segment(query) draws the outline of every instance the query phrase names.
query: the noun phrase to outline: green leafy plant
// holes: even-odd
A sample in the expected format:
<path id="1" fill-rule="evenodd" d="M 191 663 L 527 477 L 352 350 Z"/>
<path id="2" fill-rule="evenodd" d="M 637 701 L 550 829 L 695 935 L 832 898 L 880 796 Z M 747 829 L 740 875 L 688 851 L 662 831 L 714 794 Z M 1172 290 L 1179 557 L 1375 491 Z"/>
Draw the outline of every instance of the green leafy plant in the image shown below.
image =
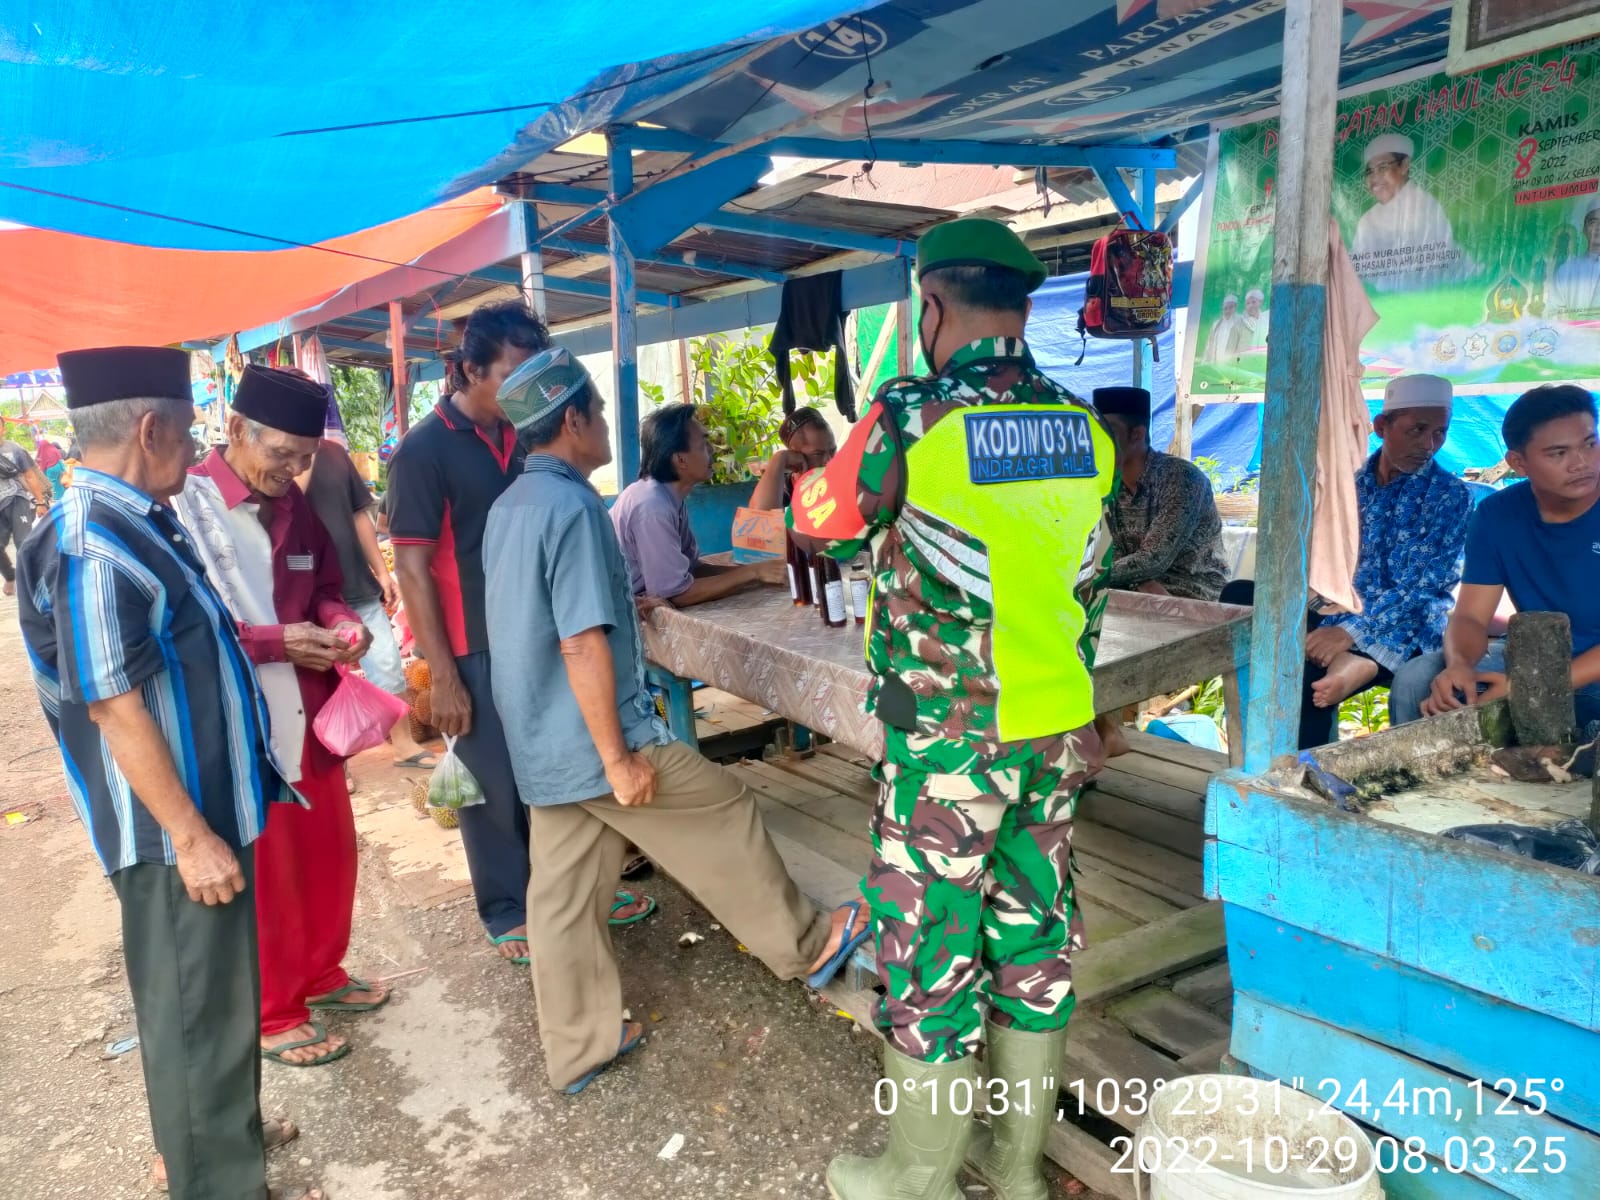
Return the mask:
<path id="1" fill-rule="evenodd" d="M 1199 456 L 1192 461 L 1206 476 L 1211 484 L 1211 490 L 1216 493 L 1250 494 L 1259 491 L 1259 477 L 1237 468 L 1225 466 L 1219 459 L 1209 456 Z"/>
<path id="2" fill-rule="evenodd" d="M 1191 709 L 1193 713 L 1209 717 L 1221 730 L 1224 726 L 1225 709 L 1223 682 L 1220 676 L 1206 681 L 1191 701 Z"/>
<path id="3" fill-rule="evenodd" d="M 713 454 L 712 484 L 741 483 L 758 473 L 777 446 L 777 435 L 783 414 L 774 361 L 766 349 L 764 335 L 748 329 L 738 334 L 692 339 L 688 345 L 690 368 L 689 391 L 711 443 Z M 792 357 L 792 375 L 798 403 L 815 403 L 831 393 L 831 381 L 817 354 L 800 354 Z M 662 385 L 641 381 L 640 390 L 653 406 L 666 401 Z"/>
<path id="4" fill-rule="evenodd" d="M 1351 723 L 1357 725 L 1369 735 L 1387 727 L 1389 720 L 1389 688 L 1374 687 L 1347 699 L 1341 703 L 1339 710 L 1339 723 L 1341 727 Z"/>
<path id="5" fill-rule="evenodd" d="M 380 420 L 386 397 L 381 378 L 377 372 L 366 368 L 332 365 L 330 369 L 336 398 L 351 451 L 376 452 L 380 443 Z"/>

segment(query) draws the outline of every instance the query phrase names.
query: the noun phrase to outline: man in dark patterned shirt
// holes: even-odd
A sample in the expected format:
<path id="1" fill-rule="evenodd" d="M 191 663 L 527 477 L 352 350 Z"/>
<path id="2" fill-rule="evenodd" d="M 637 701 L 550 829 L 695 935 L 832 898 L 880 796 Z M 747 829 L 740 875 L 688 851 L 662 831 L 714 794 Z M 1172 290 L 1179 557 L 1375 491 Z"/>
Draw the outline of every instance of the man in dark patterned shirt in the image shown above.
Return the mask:
<path id="1" fill-rule="evenodd" d="M 1096 388 L 1092 399 L 1117 447 L 1117 470 L 1121 486 L 1111 515 L 1115 555 L 1108 583 L 1115 588 L 1215 602 L 1228 578 L 1221 550 L 1221 523 L 1208 478 L 1192 462 L 1156 451 L 1148 445 L 1152 398 L 1146 389 L 1133 387 Z"/>

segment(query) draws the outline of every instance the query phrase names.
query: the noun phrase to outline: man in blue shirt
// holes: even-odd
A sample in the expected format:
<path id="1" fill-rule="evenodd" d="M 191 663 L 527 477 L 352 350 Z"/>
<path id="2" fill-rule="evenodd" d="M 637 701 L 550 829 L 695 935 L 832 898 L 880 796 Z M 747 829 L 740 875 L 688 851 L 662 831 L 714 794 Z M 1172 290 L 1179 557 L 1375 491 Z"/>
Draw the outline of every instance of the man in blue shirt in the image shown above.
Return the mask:
<path id="1" fill-rule="evenodd" d="M 269 749 L 268 714 L 230 613 L 168 503 L 184 487 L 193 455 L 188 355 L 172 349 L 119 348 L 65 353 L 59 359 L 72 421 L 83 456 L 69 491 L 27 539 L 18 562 L 19 616 L 42 708 L 60 747 L 72 800 L 120 903 L 124 955 L 137 1020 L 151 1124 L 173 1200 L 260 1200 L 267 1195 L 262 1148 L 293 1136 L 286 1122 L 263 1127 L 259 1106 L 259 989 L 253 846 L 266 820 L 268 802 L 289 796 Z"/>
<path id="2" fill-rule="evenodd" d="M 586 373 L 564 350 L 556 348 L 536 354 L 511 373 L 497 395 L 528 453 L 523 475 L 495 502 L 488 519 L 484 549 L 493 700 L 507 728 L 517 731 L 509 746 L 520 793 L 529 804 L 531 873 L 527 899 L 528 938 L 540 1031 L 550 1083 L 572 1095 L 644 1039 L 643 1024 L 624 1021 L 621 987 L 607 925 L 617 875 L 630 840 L 673 876 L 781 979 L 801 977 L 821 987 L 871 930 L 858 900 L 830 917 L 799 894 L 767 834 L 752 796 L 736 777 L 671 737 L 645 686 L 643 653 L 628 568 L 603 502 L 587 477 L 612 457 L 602 401 Z"/>
<path id="3" fill-rule="evenodd" d="M 1574 655 L 1571 671 L 1580 730 L 1600 720 L 1600 504 L 1600 453 L 1596 440 L 1596 403 L 1592 394 L 1576 385 L 1546 385 L 1524 393 L 1508 410 L 1502 425 L 1507 464 L 1525 480 L 1483 500 L 1472 517 L 1460 596 L 1445 633 L 1443 652 L 1416 659 L 1398 674 L 1391 695 L 1391 719 L 1396 724 L 1500 697 L 1508 692 L 1502 647 L 1489 645 L 1489 628 L 1504 592 L 1519 611 L 1562 611 L 1570 617 Z"/>
<path id="4" fill-rule="evenodd" d="M 1381 445 L 1355 476 L 1360 523 L 1359 555 L 1352 582 L 1364 608 L 1358 615 L 1325 605 L 1310 615 L 1298 746 L 1308 750 L 1336 739 L 1339 703 L 1369 687 L 1388 684 L 1411 659 L 1439 649 L 1460 567 L 1471 503 L 1468 487 L 1433 461 L 1447 437 L 1453 396 L 1450 382 L 1433 375 L 1410 375 L 1389 381 L 1382 410 L 1373 424 Z M 1254 588 L 1234 582 L 1222 590 L 1224 603 L 1249 603 Z"/>

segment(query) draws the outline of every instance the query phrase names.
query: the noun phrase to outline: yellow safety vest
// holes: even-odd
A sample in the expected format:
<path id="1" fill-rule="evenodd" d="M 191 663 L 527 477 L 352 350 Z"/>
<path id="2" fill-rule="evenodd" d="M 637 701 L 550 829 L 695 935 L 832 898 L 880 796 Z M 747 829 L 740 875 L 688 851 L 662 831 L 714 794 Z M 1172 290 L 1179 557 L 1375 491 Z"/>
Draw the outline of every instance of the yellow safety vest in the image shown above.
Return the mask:
<path id="1" fill-rule="evenodd" d="M 997 692 L 996 726 L 1003 742 L 1048 736 L 1079 728 L 1094 719 L 1092 684 L 1077 644 L 1086 618 L 1075 593 L 1085 549 L 1097 525 L 1114 481 L 1114 446 L 1092 410 L 1072 404 L 976 404 L 946 414 L 905 449 L 906 492 L 896 523 L 908 554 L 928 580 L 958 589 L 974 600 L 968 636 L 992 666 Z"/>

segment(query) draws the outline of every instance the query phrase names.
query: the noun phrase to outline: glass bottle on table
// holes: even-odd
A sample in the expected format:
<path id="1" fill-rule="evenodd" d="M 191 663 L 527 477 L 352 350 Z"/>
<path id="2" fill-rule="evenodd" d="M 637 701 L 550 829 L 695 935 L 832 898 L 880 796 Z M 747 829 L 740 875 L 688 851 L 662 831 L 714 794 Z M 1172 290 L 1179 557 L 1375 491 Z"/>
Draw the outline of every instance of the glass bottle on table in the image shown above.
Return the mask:
<path id="1" fill-rule="evenodd" d="M 823 623 L 832 628 L 844 627 L 847 623 L 846 591 L 842 573 L 838 562 L 831 557 L 818 555 L 822 562 L 822 576 L 824 598 L 822 608 Z"/>
<path id="2" fill-rule="evenodd" d="M 856 625 L 864 625 L 870 594 L 870 572 L 868 555 L 864 552 L 851 561 L 848 579 L 848 584 L 852 614 Z"/>
<path id="3" fill-rule="evenodd" d="M 786 564 L 792 603 L 797 607 L 803 607 L 811 602 L 811 596 L 808 557 L 795 540 L 792 534 L 786 531 Z"/>
<path id="4" fill-rule="evenodd" d="M 811 601 L 820 614 L 825 612 L 823 603 L 824 595 L 823 564 L 827 557 L 819 551 L 807 555 L 807 577 Z"/>

